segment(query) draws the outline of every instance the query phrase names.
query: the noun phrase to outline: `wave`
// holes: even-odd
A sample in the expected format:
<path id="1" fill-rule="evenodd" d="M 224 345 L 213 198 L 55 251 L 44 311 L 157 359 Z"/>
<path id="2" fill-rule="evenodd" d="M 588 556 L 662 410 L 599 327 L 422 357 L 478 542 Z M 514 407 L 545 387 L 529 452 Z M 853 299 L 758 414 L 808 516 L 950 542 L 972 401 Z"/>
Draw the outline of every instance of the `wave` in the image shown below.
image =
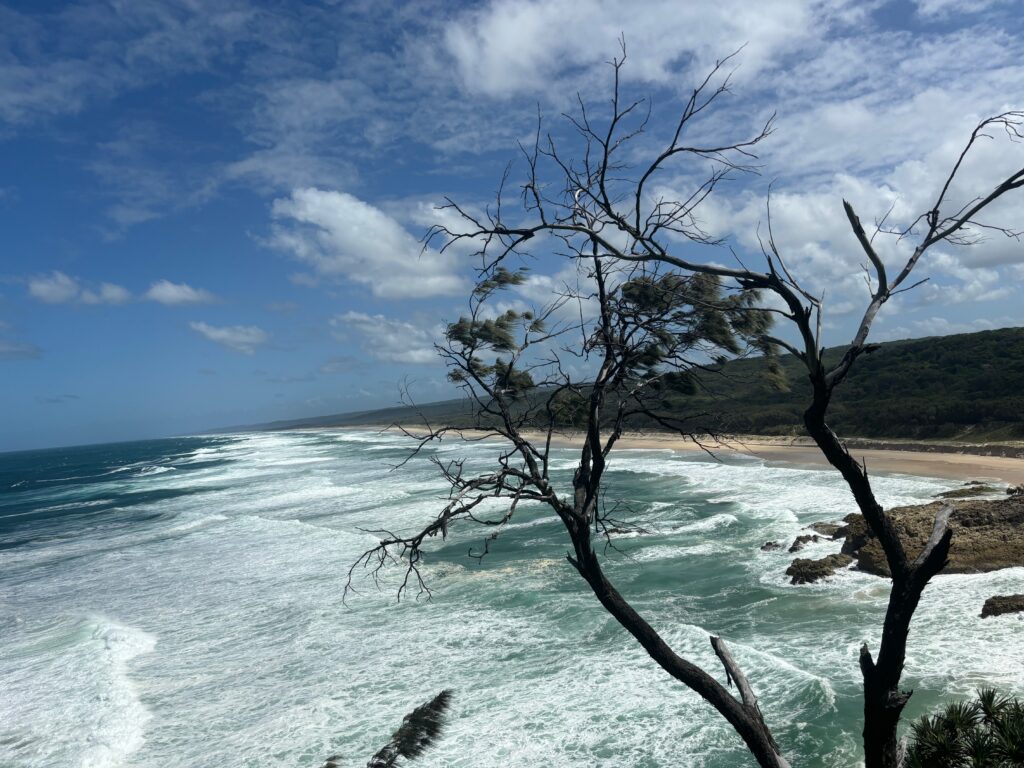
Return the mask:
<path id="1" fill-rule="evenodd" d="M 98 616 L 83 619 L 42 626 L 34 632 L 16 638 L 12 653 L 15 667 L 4 666 L 0 680 L 5 683 L 5 698 L 0 704 L 0 763 L 19 765 L 78 765 L 82 768 L 116 768 L 142 747 L 151 714 L 142 702 L 131 674 L 131 660 L 155 650 L 156 637 L 138 628 Z"/>
<path id="2" fill-rule="evenodd" d="M 116 503 L 114 499 L 104 498 L 99 499 L 84 500 L 49 506 L 45 507 L 41 507 L 24 514 L 32 514 L 61 511 L 73 509 L 88 508 Z"/>
<path id="3" fill-rule="evenodd" d="M 117 491 L 141 496 L 129 513 L 59 519 L 63 537 L 1 552 L 0 587 L 5 646 L 0 665 L 0 764 L 32 768 L 54 765 L 180 765 L 300 764 L 314 754 L 369 754 L 409 707 L 447 686 L 458 690 L 459 714 L 429 760 L 431 765 L 517 766 L 678 765 L 730 768 L 748 759 L 727 725 L 688 691 L 668 678 L 602 609 L 564 558 L 566 536 L 551 514 L 517 516 L 481 563 L 465 556 L 490 530 L 462 524 L 427 542 L 423 570 L 434 600 L 394 600 L 406 570 L 401 562 L 383 572 L 379 593 L 369 573 L 357 571 L 360 594 L 341 605 L 347 567 L 379 538 L 366 529 L 416 530 L 443 508 L 447 490 L 426 458 L 390 474 L 382 451 L 401 445 L 397 437 L 329 431 L 244 436 L 182 456 L 154 456 L 117 476 Z M 637 451 L 616 455 L 608 492 L 637 510 L 635 521 L 657 530 L 622 542 L 627 558 L 608 551 L 608 575 L 679 651 L 723 679 L 706 637 L 712 631 L 729 641 L 784 745 L 804 762 L 847 768 L 857 765 L 858 646 L 877 641 L 888 588 L 884 579 L 844 571 L 828 583 L 792 587 L 783 573 L 793 555 L 758 551 L 763 540 L 793 538 L 810 521 L 833 519 L 850 505 L 847 491 L 829 472 L 775 467 L 752 462 L 724 465 L 687 456 Z M 987 680 L 1024 694 L 1024 650 L 1018 642 L 1021 622 L 1011 617 L 979 620 L 980 599 L 988 594 L 1024 591 L 1024 569 L 976 577 L 939 578 L 924 596 L 908 653 L 907 686 L 918 689 L 910 706 L 926 706 L 960 685 Z M 925 498 L 944 481 L 885 477 L 877 481 L 888 499 Z M 444 449 L 467 457 L 467 472 L 492 465 L 494 446 L 453 442 Z M 89 611 L 118 620 L 93 618 L 72 638 L 61 618 Z M 568 473 L 576 466 L 571 451 L 555 452 L 553 465 Z M 182 470 L 147 479 L 140 467 L 173 465 Z M 53 506 L 73 501 L 53 492 L 38 503 Z M 508 502 L 490 500 L 479 512 L 485 517 Z M 564 493 L 570 476 L 558 473 L 553 480 Z M 840 545 L 830 542 L 814 545 L 815 555 Z M 25 627 L 61 623 L 60 632 Z M 565 700 L 586 701 L 586 706 L 564 709 Z M 190 495 L 159 495 L 177 487 Z"/>
<path id="4" fill-rule="evenodd" d="M 168 472 L 175 471 L 175 467 L 171 466 L 144 466 L 137 472 L 141 476 L 146 476 L 160 474 Z"/>
<path id="5" fill-rule="evenodd" d="M 111 669 L 106 699 L 107 711 L 99 714 L 97 726 L 90 738 L 91 745 L 85 749 L 81 762 L 82 768 L 110 768 L 121 765 L 127 757 L 137 751 L 145 740 L 145 728 L 152 715 L 141 701 L 129 673 L 129 662 L 139 655 L 152 652 L 156 645 L 156 638 L 140 629 L 101 620 L 95 625 L 92 638 L 101 648 L 105 665 Z"/>
<path id="6" fill-rule="evenodd" d="M 218 514 L 213 514 L 179 524 L 168 529 L 166 533 L 173 534 L 185 533 L 209 526 L 217 523 L 229 520 L 229 516 Z"/>

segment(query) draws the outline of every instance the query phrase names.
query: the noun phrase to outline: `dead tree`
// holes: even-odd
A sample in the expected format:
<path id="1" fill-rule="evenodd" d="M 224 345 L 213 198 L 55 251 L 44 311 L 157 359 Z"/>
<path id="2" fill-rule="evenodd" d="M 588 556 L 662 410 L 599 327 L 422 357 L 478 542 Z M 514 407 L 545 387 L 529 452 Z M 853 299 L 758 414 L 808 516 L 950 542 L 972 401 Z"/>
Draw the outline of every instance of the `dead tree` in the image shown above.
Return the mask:
<path id="1" fill-rule="evenodd" d="M 686 100 L 671 135 L 638 168 L 627 161 L 645 146 L 649 114 L 644 101 L 621 101 L 619 77 L 625 55 L 612 63 L 614 82 L 610 111 L 600 118 L 580 100 L 577 114 L 567 117 L 575 134 L 574 156 L 539 128 L 532 147 L 521 147 L 526 172 L 514 214 L 506 215 L 507 171 L 493 207 L 479 215 L 451 200 L 462 227 L 435 227 L 427 236 L 451 245 L 474 243 L 482 264 L 468 315 L 450 326 L 440 352 L 476 408 L 473 422 L 406 430 L 421 446 L 452 432 L 472 439 L 499 435 L 509 445 L 490 472 L 471 476 L 460 462 L 437 463 L 452 491 L 448 505 L 425 528 L 411 535 L 388 533 L 355 564 L 377 569 L 398 561 L 406 568 L 402 589 L 427 589 L 420 570 L 425 542 L 462 519 L 491 528 L 480 557 L 523 503 L 546 505 L 562 522 L 572 547 L 567 557 L 601 603 L 667 673 L 701 695 L 732 725 L 761 766 L 788 766 L 759 709 L 752 688 L 720 638 L 709 638 L 739 696 L 703 669 L 679 655 L 623 597 L 603 572 L 597 543 L 611 544 L 610 531 L 623 527 L 605 498 L 604 475 L 613 447 L 629 424 L 651 424 L 696 438 L 701 415 L 686 412 L 684 395 L 701 380 L 693 374 L 723 358 L 754 350 L 769 356 L 782 349 L 803 362 L 814 392 L 803 416 L 807 431 L 847 483 L 861 512 L 883 546 L 894 580 L 876 657 L 864 645 L 859 659 L 864 681 L 864 748 L 868 768 L 897 768 L 896 728 L 909 695 L 899 688 L 911 620 L 926 584 L 945 564 L 949 548 L 948 509 L 937 517 L 931 537 L 922 552 L 908 554 L 874 494 L 866 467 L 853 457 L 827 423 L 831 399 L 861 356 L 873 350 L 867 339 L 877 313 L 890 298 L 915 286 L 910 277 L 929 248 L 940 242 L 969 243 L 983 227 L 1017 237 L 1017 233 L 979 222 L 977 216 L 998 198 L 1024 185 L 1024 168 L 1014 172 L 989 191 L 952 212 L 948 198 L 964 160 L 979 140 L 998 128 L 1014 140 L 1021 139 L 1024 113 L 1007 113 L 987 119 L 975 129 L 929 211 L 899 233 L 878 225 L 869 237 L 849 202 L 842 204 L 852 231 L 870 264 L 871 294 L 850 346 L 837 365 L 825 365 L 821 335 L 823 302 L 797 281 L 770 232 L 762 247 L 764 270 L 722 265 L 722 250 L 704 262 L 687 255 L 700 246 L 722 245 L 699 225 L 699 206 L 729 177 L 756 171 L 756 148 L 772 131 L 771 119 L 747 136 L 715 143 L 689 139 L 695 125 L 729 90 L 728 58 L 717 64 Z M 561 253 L 577 265 L 578 284 L 568 284 L 559 299 L 538 312 L 492 309 L 494 295 L 527 279 L 520 268 L 538 242 L 545 253 Z M 548 477 L 552 436 L 567 426 L 582 430 L 584 440 L 571 488 L 555 488 Z M 668 201 L 650 194 L 654 178 L 669 168 L 694 174 L 689 191 Z M 879 234 L 917 243 L 898 271 L 890 270 L 874 242 Z M 496 513 L 490 499 L 506 500 Z"/>

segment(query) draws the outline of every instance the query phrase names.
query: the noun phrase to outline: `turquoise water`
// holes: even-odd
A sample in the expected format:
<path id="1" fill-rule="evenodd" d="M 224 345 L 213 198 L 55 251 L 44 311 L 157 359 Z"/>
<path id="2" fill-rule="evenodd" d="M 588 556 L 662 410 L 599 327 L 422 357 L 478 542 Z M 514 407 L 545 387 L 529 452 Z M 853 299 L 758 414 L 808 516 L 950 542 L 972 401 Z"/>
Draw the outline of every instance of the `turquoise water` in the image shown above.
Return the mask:
<path id="1" fill-rule="evenodd" d="M 457 528 L 446 542 L 435 544 L 426 570 L 434 599 L 396 603 L 392 573 L 378 591 L 367 581 L 347 608 L 340 603 L 348 565 L 375 539 L 363 529 L 409 530 L 439 509 L 445 489 L 426 459 L 393 473 L 388 466 L 404 457 L 404 443 L 397 435 L 323 431 L 192 438 L 0 455 L 0 766 L 161 766 L 318 766 L 330 753 L 362 766 L 411 708 L 447 686 L 457 691 L 450 726 L 440 745 L 417 766 L 705 766 L 752 766 L 732 732 L 708 707 L 657 669 L 600 607 L 564 559 L 567 544 L 558 524 L 541 510 L 524 508 L 481 564 L 465 555 L 482 537 L 481 529 Z M 875 646 L 888 585 L 880 579 L 847 571 L 823 585 L 790 586 L 784 574 L 792 555 L 758 550 L 766 539 L 790 541 L 811 521 L 838 519 L 853 509 L 848 494 L 830 471 L 769 466 L 745 457 L 722 464 L 669 451 L 621 451 L 614 459 L 608 493 L 629 504 L 650 533 L 621 537 L 607 564 L 608 575 L 679 651 L 720 674 L 706 636 L 722 633 L 756 689 L 769 722 L 795 766 L 857 766 L 860 686 L 855 655 L 863 639 Z M 925 595 L 911 640 L 905 683 L 915 689 L 910 715 L 986 681 L 1024 694 L 1024 623 L 1013 617 L 980 621 L 981 601 L 993 593 L 1024 592 L 1024 568 L 983 575 L 940 577 Z M 955 482 L 891 475 L 875 481 L 886 504 L 924 501 Z M 445 443 L 430 453 L 486 467 L 495 445 Z M 565 483 L 574 465 L 572 451 L 561 451 L 554 465 Z M 837 542 L 809 546 L 808 557 L 838 550 Z"/>

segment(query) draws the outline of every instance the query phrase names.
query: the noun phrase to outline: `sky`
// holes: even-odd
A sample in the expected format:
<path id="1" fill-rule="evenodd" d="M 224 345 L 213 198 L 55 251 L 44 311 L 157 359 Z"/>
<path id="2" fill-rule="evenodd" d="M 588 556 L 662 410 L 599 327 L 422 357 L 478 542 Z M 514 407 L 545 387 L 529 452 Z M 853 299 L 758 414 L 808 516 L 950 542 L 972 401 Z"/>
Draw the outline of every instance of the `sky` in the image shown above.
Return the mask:
<path id="1" fill-rule="evenodd" d="M 705 207 L 701 223 L 754 263 L 770 185 L 774 234 L 793 271 L 826 297 L 825 341 L 835 345 L 848 340 L 866 295 L 861 256 L 842 212 L 845 196 L 868 223 L 891 209 L 890 222 L 903 223 L 926 210 L 970 132 L 982 117 L 1024 107 L 1024 3 L 1020 0 L 714 0 L 619 2 L 603 0 L 495 0 L 480 3 L 259 0 L 115 0 L 0 2 L 0 451 L 192 433 L 219 427 L 396 405 L 403 380 L 421 403 L 456 395 L 432 347 L 444 326 L 465 311 L 474 265 L 465 251 L 421 247 L 426 229 L 447 215 L 436 208 L 448 196 L 476 209 L 488 204 L 520 141 L 531 141 L 539 112 L 555 137 L 569 136 L 560 114 L 574 110 L 577 95 L 588 104 L 607 104 L 619 36 L 627 42 L 622 89 L 652 105 L 649 132 L 637 142 L 637 158 L 663 136 L 686 96 L 715 60 L 735 51 L 732 93 L 697 129 L 710 136 L 758 124 L 775 111 L 776 131 L 760 150 L 759 174 L 727 184 Z M 880 317 L 874 338 L 883 340 L 1024 325 L 1024 243 L 992 233 L 977 246 L 934 248 L 918 269 L 929 282 L 895 300 Z M 1024 148 L 997 137 L 985 142 L 964 169 L 963 200 L 1024 164 Z M 562 257 L 541 253 L 514 301 L 540 303 L 567 272 Z M 990 222 L 1024 229 L 1024 194 L 993 209 Z M 687 179 L 667 173 L 657 188 L 668 195 L 686 188 Z M 887 242 L 881 248 L 892 264 L 905 252 L 905 243 Z M 729 261 L 722 249 L 702 258 Z"/>

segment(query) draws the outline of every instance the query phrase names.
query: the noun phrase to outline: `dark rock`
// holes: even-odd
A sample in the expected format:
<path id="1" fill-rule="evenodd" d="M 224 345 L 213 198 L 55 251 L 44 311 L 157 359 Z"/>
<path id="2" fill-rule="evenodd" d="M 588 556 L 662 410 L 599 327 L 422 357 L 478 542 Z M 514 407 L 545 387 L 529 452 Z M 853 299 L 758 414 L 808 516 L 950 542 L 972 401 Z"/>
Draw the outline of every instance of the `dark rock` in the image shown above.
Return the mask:
<path id="1" fill-rule="evenodd" d="M 937 494 L 935 498 L 950 499 L 959 499 L 990 495 L 998 493 L 997 489 L 982 483 L 976 481 L 972 481 L 963 487 Z"/>
<path id="2" fill-rule="evenodd" d="M 809 528 L 822 535 L 833 539 L 837 538 L 837 532 L 841 530 L 844 526 L 838 523 L 817 522 L 811 524 Z"/>
<path id="3" fill-rule="evenodd" d="M 772 551 L 776 550 L 781 549 L 782 545 L 777 542 L 773 541 L 767 541 L 760 547 L 761 551 Z"/>
<path id="4" fill-rule="evenodd" d="M 862 524 L 864 520 L 860 514 L 855 512 L 847 515 L 843 518 L 844 525 L 839 528 L 834 535 L 834 539 L 846 539 L 842 551 L 852 554 L 866 543 L 866 526 Z"/>
<path id="5" fill-rule="evenodd" d="M 853 562 L 854 558 L 849 555 L 841 554 L 832 554 L 818 560 L 802 558 L 795 559 L 785 574 L 791 577 L 791 584 L 812 583 L 833 575 L 837 569 L 845 567 Z"/>
<path id="6" fill-rule="evenodd" d="M 982 618 L 1001 615 L 1009 613 L 1024 612 L 1024 595 L 1016 595 L 994 596 L 987 599 L 984 604 L 981 614 Z"/>
<path id="7" fill-rule="evenodd" d="M 819 536 L 812 534 L 799 535 L 790 547 L 788 551 L 792 553 L 799 551 L 808 543 L 816 543 L 821 540 Z"/>
<path id="8" fill-rule="evenodd" d="M 953 536 L 948 563 L 943 573 L 965 573 L 986 572 L 1009 567 L 1024 566 L 1024 495 L 988 500 L 973 500 L 958 502 L 950 519 Z M 908 556 L 912 561 L 923 548 L 931 532 L 936 514 L 943 504 L 937 501 L 926 505 L 894 508 L 888 512 L 894 528 L 902 540 Z M 845 539 L 841 552 L 856 557 L 860 570 L 886 577 L 890 574 L 883 550 L 861 515 L 855 514 L 846 518 L 848 524 L 843 532 Z"/>
<path id="9" fill-rule="evenodd" d="M 1018 486 L 1011 486 L 1006 489 L 1007 495 L 1012 496 L 1024 496 L 1024 485 L 1020 485 Z"/>

